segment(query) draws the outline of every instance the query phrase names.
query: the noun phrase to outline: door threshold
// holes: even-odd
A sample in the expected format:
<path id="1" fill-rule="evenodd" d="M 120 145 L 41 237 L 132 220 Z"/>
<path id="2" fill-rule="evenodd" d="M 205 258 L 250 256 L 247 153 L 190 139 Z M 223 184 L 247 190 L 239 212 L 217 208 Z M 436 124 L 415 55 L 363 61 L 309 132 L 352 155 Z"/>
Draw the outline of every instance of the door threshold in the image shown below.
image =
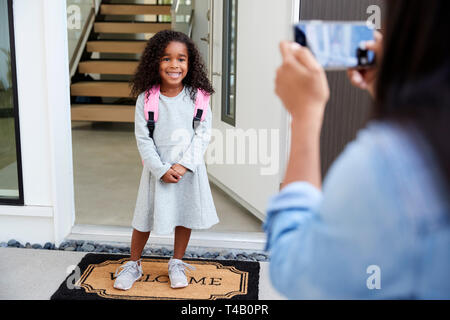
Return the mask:
<path id="1" fill-rule="evenodd" d="M 189 243 L 189 247 L 230 249 L 236 249 L 260 251 L 264 250 L 266 239 L 265 233 L 259 232 L 223 232 L 197 231 L 193 230 L 191 236 Z M 129 246 L 131 242 L 132 228 L 128 227 L 95 225 L 78 225 L 73 226 L 71 233 L 65 238 L 68 240 L 82 240 L 98 242 L 118 242 L 126 244 Z M 151 234 L 147 245 L 154 245 L 173 246 L 173 235 L 161 235 Z"/>

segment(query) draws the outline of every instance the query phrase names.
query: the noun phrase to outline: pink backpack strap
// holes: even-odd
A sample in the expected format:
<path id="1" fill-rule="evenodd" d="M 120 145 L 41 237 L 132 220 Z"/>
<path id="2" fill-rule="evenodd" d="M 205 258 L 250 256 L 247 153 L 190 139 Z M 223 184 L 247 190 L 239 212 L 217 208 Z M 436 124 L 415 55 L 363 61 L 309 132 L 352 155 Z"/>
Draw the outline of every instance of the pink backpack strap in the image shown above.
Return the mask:
<path id="1" fill-rule="evenodd" d="M 203 121 L 205 120 L 209 104 L 210 99 L 210 95 L 200 89 L 198 89 L 196 99 L 194 115 L 194 121 Z"/>
<path id="2" fill-rule="evenodd" d="M 155 123 L 158 119 L 158 110 L 159 102 L 160 90 L 160 86 L 156 85 L 146 92 L 145 99 L 145 103 L 144 110 L 145 118 L 148 122 L 149 120 L 149 112 L 153 112 L 154 119 L 153 120 Z"/>
<path id="3" fill-rule="evenodd" d="M 155 124 L 158 119 L 158 111 L 160 91 L 160 86 L 158 85 L 153 87 L 145 93 L 144 115 L 147 122 L 147 126 L 149 130 L 149 135 L 153 140 L 153 131 L 155 127 Z M 153 115 L 153 119 L 149 120 L 150 118 L 148 114 Z M 144 160 L 142 160 L 142 164 L 144 165 Z"/>

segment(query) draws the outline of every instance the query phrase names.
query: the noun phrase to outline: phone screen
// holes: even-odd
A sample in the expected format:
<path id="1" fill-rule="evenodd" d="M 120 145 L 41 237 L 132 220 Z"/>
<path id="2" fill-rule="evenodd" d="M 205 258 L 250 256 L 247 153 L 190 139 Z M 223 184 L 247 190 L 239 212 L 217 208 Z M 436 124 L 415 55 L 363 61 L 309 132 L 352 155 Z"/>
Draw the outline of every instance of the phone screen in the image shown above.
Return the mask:
<path id="1" fill-rule="evenodd" d="M 327 70 L 339 70 L 358 67 L 361 68 L 368 67 L 374 64 L 375 56 L 374 52 L 365 49 L 364 42 L 374 40 L 374 30 L 368 27 L 365 22 L 339 22 L 317 21 L 304 21 L 295 25 L 295 39 L 300 45 L 308 47 L 312 52 L 320 64 Z"/>

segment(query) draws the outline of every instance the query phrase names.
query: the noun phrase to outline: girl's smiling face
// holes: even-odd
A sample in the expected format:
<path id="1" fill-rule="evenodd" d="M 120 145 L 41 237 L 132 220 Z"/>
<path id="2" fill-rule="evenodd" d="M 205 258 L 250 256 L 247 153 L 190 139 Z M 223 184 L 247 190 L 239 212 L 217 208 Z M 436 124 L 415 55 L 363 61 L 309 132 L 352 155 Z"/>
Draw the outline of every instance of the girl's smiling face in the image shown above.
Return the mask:
<path id="1" fill-rule="evenodd" d="M 167 46 L 160 61 L 160 66 L 159 71 L 163 86 L 177 87 L 182 84 L 182 80 L 186 77 L 188 70 L 188 51 L 186 46 L 184 43 L 172 41 Z"/>

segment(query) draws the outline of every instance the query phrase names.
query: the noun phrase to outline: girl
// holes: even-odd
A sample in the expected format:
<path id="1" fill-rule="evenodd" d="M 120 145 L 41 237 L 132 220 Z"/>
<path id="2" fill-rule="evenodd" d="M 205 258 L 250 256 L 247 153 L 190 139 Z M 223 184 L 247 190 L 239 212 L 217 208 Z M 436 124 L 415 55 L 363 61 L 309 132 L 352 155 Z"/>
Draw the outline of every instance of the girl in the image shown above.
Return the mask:
<path id="1" fill-rule="evenodd" d="M 214 91 L 206 75 L 205 68 L 197 48 L 190 38 L 183 33 L 166 30 L 157 33 L 150 39 L 141 59 L 139 66 L 132 82 L 132 95 L 138 97 L 136 105 L 135 124 L 135 132 L 138 148 L 144 165 L 132 225 L 133 229 L 130 261 L 117 269 L 114 287 L 118 289 L 127 290 L 142 276 L 141 255 L 151 231 L 161 234 L 170 234 L 175 232 L 174 247 L 174 254 L 169 263 L 169 276 L 172 288 L 182 288 L 188 285 L 185 273 L 185 267 L 193 268 L 182 261 L 191 233 L 191 229 L 206 229 L 219 222 L 213 201 L 203 157 L 210 140 L 211 123 L 212 117 L 211 110 L 205 109 L 206 117 L 193 128 L 193 124 L 196 96 L 199 89 L 210 96 Z M 151 139 L 145 116 L 144 106 L 151 92 L 159 87 L 158 117 Z M 188 133 L 188 138 L 181 142 L 172 136 L 181 131 Z"/>

